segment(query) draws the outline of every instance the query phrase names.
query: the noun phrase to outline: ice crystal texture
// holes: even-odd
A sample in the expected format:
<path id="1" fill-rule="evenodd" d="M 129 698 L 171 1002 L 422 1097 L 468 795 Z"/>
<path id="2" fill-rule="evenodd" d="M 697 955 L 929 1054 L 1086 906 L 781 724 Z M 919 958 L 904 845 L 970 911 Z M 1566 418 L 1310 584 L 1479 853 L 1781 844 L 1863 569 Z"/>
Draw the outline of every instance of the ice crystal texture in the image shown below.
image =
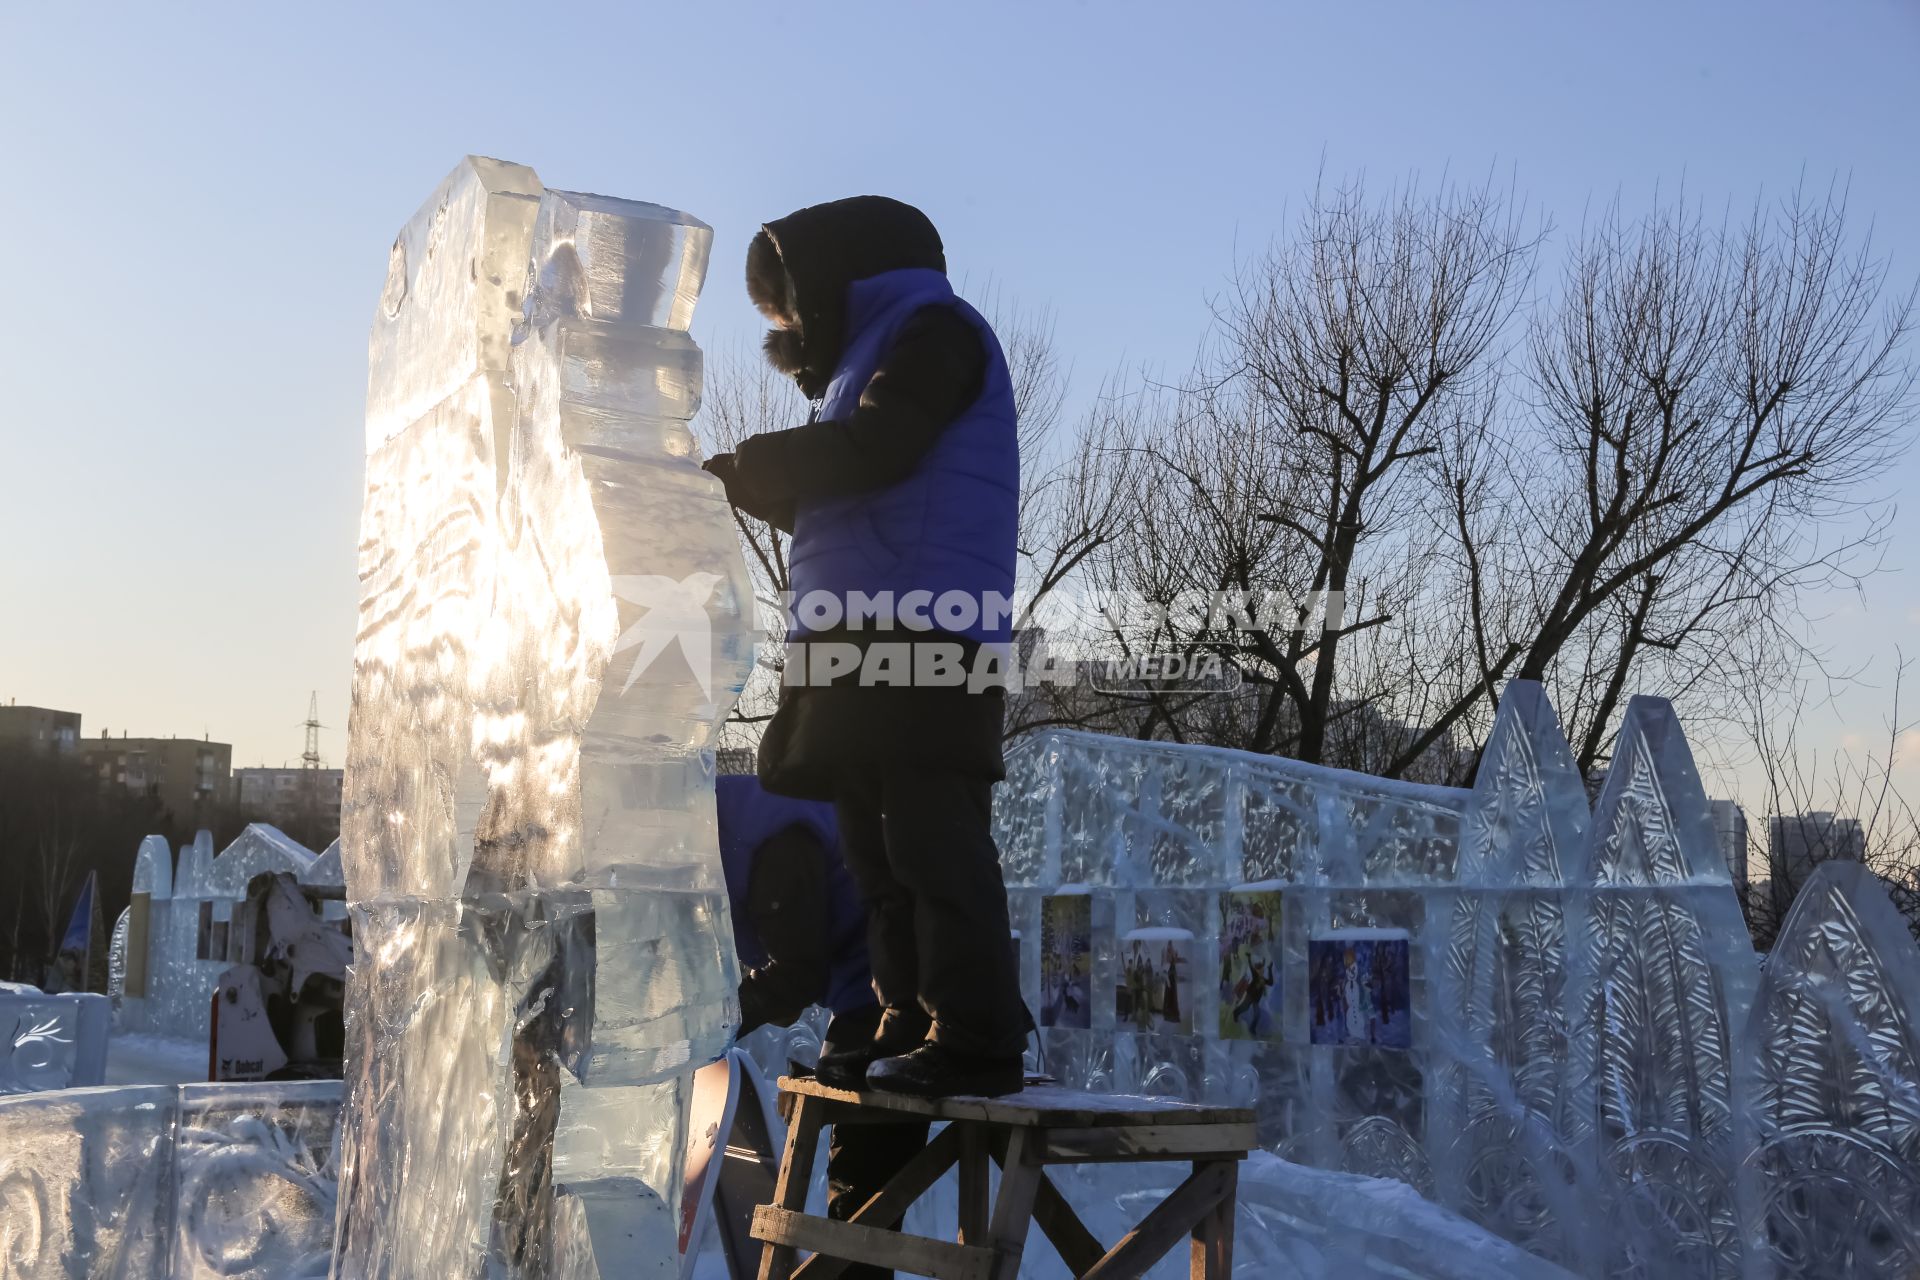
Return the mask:
<path id="1" fill-rule="evenodd" d="M 724 1051 L 736 1024 L 736 973 L 714 827 L 711 746 L 753 659 L 750 588 L 721 486 L 703 471 L 687 423 L 698 406 L 702 360 L 686 331 L 704 277 L 711 231 L 696 219 L 655 205 L 545 189 L 527 167 L 470 157 L 443 182 L 395 240 L 371 335 L 360 569 L 362 590 L 340 854 L 359 952 L 348 987 L 348 1076 L 337 1274 L 394 1277 L 593 1275 L 593 1255 L 672 1256 L 684 1091 L 693 1069 Z"/>

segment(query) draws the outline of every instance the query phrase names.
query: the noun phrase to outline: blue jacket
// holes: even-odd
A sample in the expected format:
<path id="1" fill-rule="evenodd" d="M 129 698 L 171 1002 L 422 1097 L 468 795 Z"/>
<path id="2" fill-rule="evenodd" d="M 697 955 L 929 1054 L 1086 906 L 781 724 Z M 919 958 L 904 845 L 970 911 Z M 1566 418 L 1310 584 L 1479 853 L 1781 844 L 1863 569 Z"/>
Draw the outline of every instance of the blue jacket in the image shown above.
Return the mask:
<path id="1" fill-rule="evenodd" d="M 860 895 L 842 860 L 832 805 L 769 794 L 754 776 L 724 775 L 715 779 L 719 840 L 736 946 L 743 968 L 758 968 L 773 961 L 756 929 L 749 908 L 755 866 L 768 839 L 795 825 L 808 831 L 824 851 L 826 918 L 810 923 L 823 931 L 829 964 L 824 988 L 812 994 L 813 1001 L 839 1014 L 874 1004 L 867 948 L 866 918 Z"/>
<path id="2" fill-rule="evenodd" d="M 903 268 L 855 280 L 847 288 L 842 349 L 818 416 L 831 420 L 851 413 L 904 323 L 929 304 L 951 307 L 977 329 L 987 358 L 982 391 L 975 403 L 950 424 L 911 476 L 884 489 L 798 506 L 790 555 L 791 588 L 797 601 L 813 590 L 830 593 L 844 602 L 855 590 L 870 596 L 889 591 L 899 613 L 911 606 L 908 593 L 923 592 L 927 601 L 954 590 L 972 597 L 971 624 L 936 629 L 983 643 L 1009 644 L 1012 626 L 1005 606 L 993 609 L 992 597 L 1010 602 L 1014 589 L 1019 477 L 1015 403 L 1007 362 L 987 321 L 954 293 L 944 273 L 928 268 Z M 804 638 L 804 629 L 796 619 L 789 638 Z"/>

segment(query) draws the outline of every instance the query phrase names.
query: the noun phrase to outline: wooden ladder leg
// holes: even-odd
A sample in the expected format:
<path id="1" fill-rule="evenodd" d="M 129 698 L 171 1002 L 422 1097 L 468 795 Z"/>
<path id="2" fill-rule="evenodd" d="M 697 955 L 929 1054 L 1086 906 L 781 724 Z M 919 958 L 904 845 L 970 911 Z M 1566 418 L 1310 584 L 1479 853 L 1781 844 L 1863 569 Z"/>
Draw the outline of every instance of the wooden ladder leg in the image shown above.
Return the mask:
<path id="1" fill-rule="evenodd" d="M 959 1243 L 971 1245 L 987 1243 L 989 1201 L 988 1136 L 982 1124 L 955 1121 L 961 1125 L 960 1140 L 961 1153 L 958 1164 L 958 1209 Z"/>
<path id="2" fill-rule="evenodd" d="M 1017 1280 L 1026 1238 L 1032 1221 L 1043 1170 L 1039 1162 L 1035 1130 L 1016 1128 L 1011 1131 L 1002 1163 L 1002 1176 L 989 1230 L 991 1245 L 995 1251 L 991 1280 Z"/>
<path id="3" fill-rule="evenodd" d="M 1190 1280 L 1230 1280 L 1231 1275 L 1237 1193 L 1238 1161 L 1219 1162 L 1226 1167 L 1225 1190 L 1217 1204 L 1204 1215 L 1192 1230 Z M 1197 1161 L 1194 1168 L 1197 1174 L 1203 1166 Z"/>
<path id="4" fill-rule="evenodd" d="M 788 1131 L 773 1201 L 776 1206 L 798 1213 L 804 1211 L 826 1107 L 825 1099 L 799 1094 Z M 792 1246 L 767 1243 L 763 1249 L 758 1280 L 788 1280 L 797 1265 L 797 1249 Z"/>

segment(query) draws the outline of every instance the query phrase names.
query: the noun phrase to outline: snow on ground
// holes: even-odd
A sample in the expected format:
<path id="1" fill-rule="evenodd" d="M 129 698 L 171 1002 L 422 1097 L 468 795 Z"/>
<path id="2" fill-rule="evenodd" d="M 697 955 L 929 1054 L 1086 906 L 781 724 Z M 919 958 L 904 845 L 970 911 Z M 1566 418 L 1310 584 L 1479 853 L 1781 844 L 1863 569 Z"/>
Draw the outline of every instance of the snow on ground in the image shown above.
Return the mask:
<path id="1" fill-rule="evenodd" d="M 1241 1166 L 1233 1272 L 1237 1280 L 1574 1280 L 1569 1272 L 1530 1254 L 1425 1199 L 1403 1183 L 1292 1164 L 1258 1150 Z M 1110 1247 L 1120 1240 L 1190 1172 L 1189 1164 L 1054 1166 L 1048 1171 L 1091 1231 Z M 909 1210 L 906 1226 L 912 1233 L 954 1239 L 958 1207 L 951 1173 Z M 1019 1273 L 1022 1280 L 1064 1280 L 1072 1275 L 1036 1225 L 1029 1232 Z M 1184 1280 L 1189 1274 L 1189 1252 L 1184 1239 L 1149 1274 L 1150 1280 Z M 714 1238 L 693 1269 L 693 1280 L 726 1280 L 727 1272 Z M 824 1175 L 818 1167 L 807 1211 L 824 1213 Z"/>
<path id="2" fill-rule="evenodd" d="M 169 1084 L 203 1082 L 208 1078 L 208 1047 L 205 1043 L 147 1034 L 113 1034 L 108 1040 L 106 1084 Z"/>

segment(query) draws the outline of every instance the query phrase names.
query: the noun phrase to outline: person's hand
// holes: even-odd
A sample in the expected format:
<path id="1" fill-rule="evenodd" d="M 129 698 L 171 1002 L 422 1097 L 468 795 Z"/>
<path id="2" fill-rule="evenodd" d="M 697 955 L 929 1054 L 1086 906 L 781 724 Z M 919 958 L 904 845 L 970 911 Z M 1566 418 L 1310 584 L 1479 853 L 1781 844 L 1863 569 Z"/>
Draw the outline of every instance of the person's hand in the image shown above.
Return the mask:
<path id="1" fill-rule="evenodd" d="M 731 452 L 722 452 L 705 459 L 701 464 L 702 469 L 719 478 L 725 486 L 731 487 L 734 481 L 737 465 L 735 454 Z"/>

